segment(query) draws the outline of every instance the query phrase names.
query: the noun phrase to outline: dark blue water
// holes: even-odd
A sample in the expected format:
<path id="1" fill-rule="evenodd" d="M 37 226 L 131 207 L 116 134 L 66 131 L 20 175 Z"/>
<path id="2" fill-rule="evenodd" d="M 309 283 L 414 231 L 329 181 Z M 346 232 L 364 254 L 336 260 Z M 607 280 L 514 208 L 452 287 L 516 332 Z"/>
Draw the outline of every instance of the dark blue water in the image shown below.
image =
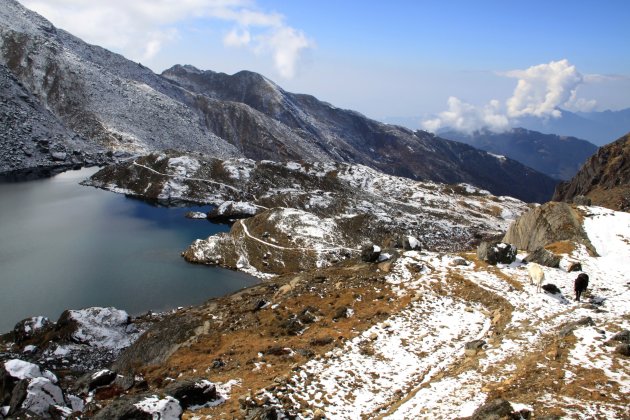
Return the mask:
<path id="1" fill-rule="evenodd" d="M 173 208 L 155 207 L 141 201 L 90 187 L 81 186 L 77 183 L 90 176 L 97 169 L 85 169 L 78 171 L 69 171 L 48 179 L 14 183 L 0 183 L 0 332 L 9 331 L 17 321 L 30 316 L 45 315 L 55 320 L 64 309 L 74 309 L 92 306 L 112 306 L 137 314 L 150 310 L 157 311 L 201 303 L 209 298 L 223 295 L 256 283 L 256 279 L 238 272 L 186 263 L 179 254 L 194 240 L 227 230 L 226 226 L 212 224 L 205 220 L 185 219 L 184 214 L 189 210 L 208 211 L 208 208 Z"/>

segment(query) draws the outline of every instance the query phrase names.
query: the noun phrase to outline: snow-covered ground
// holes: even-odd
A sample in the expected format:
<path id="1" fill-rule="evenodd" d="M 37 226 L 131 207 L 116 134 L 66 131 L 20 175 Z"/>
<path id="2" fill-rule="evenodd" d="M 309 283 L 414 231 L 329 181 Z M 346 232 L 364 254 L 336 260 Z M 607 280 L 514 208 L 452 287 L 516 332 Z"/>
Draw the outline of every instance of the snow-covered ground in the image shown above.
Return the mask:
<path id="1" fill-rule="evenodd" d="M 413 296 L 411 304 L 402 312 L 364 332 L 344 346 L 306 364 L 292 378 L 292 398 L 297 408 L 300 401 L 308 401 L 312 409 L 321 408 L 329 417 L 350 419 L 380 415 L 395 419 L 421 418 L 446 419 L 469 415 L 486 400 L 488 387 L 512 377 L 516 368 L 516 363 L 527 355 L 542 351 L 545 340 L 556 336 L 567 323 L 591 316 L 594 325 L 579 326 L 573 331 L 575 342 L 563 367 L 565 384 L 569 386 L 584 369 L 595 369 L 619 388 L 620 402 L 578 401 L 567 395 L 550 398 L 541 397 L 536 401 L 512 401 L 516 407 L 523 403 L 531 409 L 556 407 L 564 411 L 568 418 L 600 417 L 619 418 L 629 414 L 627 396 L 630 391 L 630 360 L 614 354 L 614 347 L 603 345 L 616 332 L 630 328 L 630 291 L 626 271 L 630 257 L 630 214 L 595 207 L 581 208 L 586 213 L 584 228 L 600 256 L 591 258 L 583 247 L 569 256 L 582 262 L 583 269 L 590 277 L 589 296 L 581 302 L 573 301 L 573 281 L 578 273 L 545 267 L 545 284 L 553 283 L 563 292 L 559 295 L 537 293 L 535 285 L 530 285 L 526 269 L 519 260 L 511 265 L 488 268 L 479 264 L 457 265 L 452 256 L 434 253 L 410 251 L 398 259 L 387 280 L 398 289 L 399 294 Z M 442 284 L 448 291 L 449 277 L 458 274 L 511 305 L 511 317 L 506 321 L 501 339 L 492 336 L 491 319 L 496 316 L 478 305 L 436 291 L 435 285 Z M 464 344 L 473 339 L 484 339 L 488 343 L 479 355 L 476 369 L 451 370 L 456 363 L 466 360 Z"/>

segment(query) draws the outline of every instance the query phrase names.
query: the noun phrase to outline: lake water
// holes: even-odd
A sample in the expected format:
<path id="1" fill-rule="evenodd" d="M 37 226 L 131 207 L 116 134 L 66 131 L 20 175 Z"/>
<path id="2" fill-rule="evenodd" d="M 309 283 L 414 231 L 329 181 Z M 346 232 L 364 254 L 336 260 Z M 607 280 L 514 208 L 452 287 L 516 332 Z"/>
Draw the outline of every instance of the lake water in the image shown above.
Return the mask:
<path id="1" fill-rule="evenodd" d="M 155 207 L 141 201 L 91 187 L 79 186 L 79 182 L 94 173 L 96 168 L 65 172 L 52 178 L 12 183 L 0 183 L 0 333 L 12 329 L 16 322 L 29 316 L 44 315 L 55 321 L 64 309 L 76 309 L 92 306 L 113 306 L 137 315 L 150 309 L 157 311 L 201 303 L 212 297 L 220 296 L 256 283 L 257 279 L 238 272 L 186 263 L 179 254 L 194 240 L 227 230 L 228 226 L 212 224 L 205 220 L 185 219 L 185 212 L 192 210 L 208 210 L 208 208 L 173 208 Z"/>

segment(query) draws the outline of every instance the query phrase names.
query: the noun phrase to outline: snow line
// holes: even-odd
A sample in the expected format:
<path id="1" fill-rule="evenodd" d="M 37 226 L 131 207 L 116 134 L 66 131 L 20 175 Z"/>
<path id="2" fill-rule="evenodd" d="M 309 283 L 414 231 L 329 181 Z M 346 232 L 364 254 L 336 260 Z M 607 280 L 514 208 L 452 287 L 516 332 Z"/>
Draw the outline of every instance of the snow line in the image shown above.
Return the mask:
<path id="1" fill-rule="evenodd" d="M 185 180 L 190 180 L 211 183 L 225 187 L 239 193 L 246 194 L 243 190 L 238 189 L 230 185 L 211 180 L 199 178 L 189 177 L 185 177 L 178 175 L 173 175 L 159 172 L 154 169 L 144 165 L 140 164 L 133 160 L 133 165 L 141 167 L 150 171 L 156 174 L 163 176 L 175 178 L 182 178 Z M 264 209 L 268 209 L 269 208 L 253 203 L 251 203 L 253 206 Z"/>
<path id="2" fill-rule="evenodd" d="M 358 249 L 343 247 L 321 248 L 321 249 L 301 247 L 285 247 L 278 245 L 273 244 L 262 240 L 250 234 L 242 219 L 239 222 L 244 231 L 246 236 L 258 242 L 263 244 L 277 249 L 288 250 L 313 251 L 319 252 L 326 251 L 345 250 L 353 252 L 360 252 L 360 250 Z"/>

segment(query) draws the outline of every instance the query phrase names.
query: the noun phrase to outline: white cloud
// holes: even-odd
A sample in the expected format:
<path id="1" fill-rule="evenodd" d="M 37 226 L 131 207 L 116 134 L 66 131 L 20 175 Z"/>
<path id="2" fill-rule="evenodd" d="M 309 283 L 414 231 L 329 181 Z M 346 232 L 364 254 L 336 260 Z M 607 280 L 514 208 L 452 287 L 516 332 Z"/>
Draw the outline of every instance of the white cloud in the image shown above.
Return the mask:
<path id="1" fill-rule="evenodd" d="M 293 77 L 297 63 L 302 52 L 314 45 L 302 32 L 286 24 L 284 16 L 278 13 L 261 11 L 257 8 L 254 0 L 118 0 L 98 1 L 76 0 L 19 0 L 27 7 L 41 14 L 58 26 L 91 43 L 114 49 L 135 60 L 149 60 L 158 54 L 164 44 L 172 41 L 179 36 L 176 25 L 185 20 L 197 18 L 212 19 L 235 25 L 223 38 L 223 44 L 227 47 L 248 47 L 255 53 L 267 53 L 272 59 L 278 73 L 284 77 Z"/>
<path id="2" fill-rule="evenodd" d="M 224 45 L 232 47 L 241 47 L 249 45 L 251 40 L 251 35 L 249 31 L 244 29 L 239 31 L 237 28 L 233 28 L 230 32 L 227 33 L 223 39 Z"/>
<path id="3" fill-rule="evenodd" d="M 428 130 L 435 131 L 443 127 L 449 127 L 465 132 L 470 132 L 482 128 L 487 128 L 493 131 L 502 131 L 507 129 L 514 123 L 517 118 L 531 116 L 543 118 L 556 118 L 561 116 L 560 107 L 572 110 L 587 111 L 593 110 L 597 104 L 595 100 L 588 100 L 577 96 L 578 87 L 586 82 L 601 81 L 602 77 L 598 75 L 592 75 L 584 76 L 572 65 L 565 59 L 544 64 L 536 65 L 524 70 L 515 70 L 498 74 L 508 77 L 519 79 L 511 97 L 506 100 L 504 108 L 496 98 L 482 108 L 466 103 L 455 97 L 450 97 L 448 101 L 448 110 L 438 114 L 436 118 L 430 119 L 423 122 L 423 127 Z"/>
<path id="4" fill-rule="evenodd" d="M 574 103 L 577 89 L 584 80 L 582 75 L 566 59 L 533 66 L 525 70 L 516 70 L 505 73 L 507 77 L 517 78 L 518 82 L 512 97 L 506 101 L 508 116 L 514 118 L 524 116 L 549 117 L 559 117 L 561 114 L 557 107 L 564 106 L 572 97 Z"/>
<path id="5" fill-rule="evenodd" d="M 270 35 L 262 35 L 256 38 L 260 42 L 259 51 L 271 50 L 276 68 L 283 77 L 288 78 L 292 78 L 295 73 L 296 64 L 301 53 L 305 49 L 313 46 L 313 43 L 302 32 L 290 27 L 281 27 L 274 30 Z"/>
<path id="6" fill-rule="evenodd" d="M 485 107 L 480 108 L 465 102 L 455 97 L 449 97 L 448 102 L 448 110 L 440 113 L 436 118 L 424 121 L 422 125 L 424 129 L 435 132 L 441 128 L 447 127 L 464 132 L 471 132 L 483 128 L 487 128 L 493 131 L 499 132 L 503 131 L 509 127 L 509 120 L 500 110 L 500 105 L 499 101 L 495 100 L 490 101 Z"/>

